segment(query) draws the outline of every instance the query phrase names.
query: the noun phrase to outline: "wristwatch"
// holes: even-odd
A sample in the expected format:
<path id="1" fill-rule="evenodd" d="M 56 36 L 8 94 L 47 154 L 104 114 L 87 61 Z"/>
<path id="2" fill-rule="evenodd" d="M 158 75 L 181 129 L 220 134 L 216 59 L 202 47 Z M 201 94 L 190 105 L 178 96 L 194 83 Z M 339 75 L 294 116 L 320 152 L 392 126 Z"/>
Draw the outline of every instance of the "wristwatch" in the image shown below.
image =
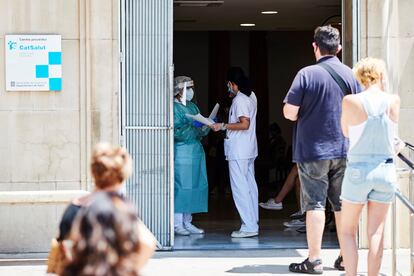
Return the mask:
<path id="1" fill-rule="evenodd" d="M 221 126 L 221 130 L 224 131 L 228 128 L 225 126 L 228 126 L 224 123 L 222 123 Z"/>

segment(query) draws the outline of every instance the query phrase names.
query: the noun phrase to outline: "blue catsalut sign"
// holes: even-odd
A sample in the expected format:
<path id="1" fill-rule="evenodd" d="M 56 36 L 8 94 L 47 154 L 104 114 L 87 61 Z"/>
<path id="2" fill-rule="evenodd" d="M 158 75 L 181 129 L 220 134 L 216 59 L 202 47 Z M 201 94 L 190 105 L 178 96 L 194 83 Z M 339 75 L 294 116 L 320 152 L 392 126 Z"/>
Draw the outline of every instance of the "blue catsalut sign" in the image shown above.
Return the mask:
<path id="1" fill-rule="evenodd" d="M 5 39 L 6 81 L 6 91 L 58 91 L 62 90 L 62 60 L 61 39 L 61 35 L 6 35 Z"/>

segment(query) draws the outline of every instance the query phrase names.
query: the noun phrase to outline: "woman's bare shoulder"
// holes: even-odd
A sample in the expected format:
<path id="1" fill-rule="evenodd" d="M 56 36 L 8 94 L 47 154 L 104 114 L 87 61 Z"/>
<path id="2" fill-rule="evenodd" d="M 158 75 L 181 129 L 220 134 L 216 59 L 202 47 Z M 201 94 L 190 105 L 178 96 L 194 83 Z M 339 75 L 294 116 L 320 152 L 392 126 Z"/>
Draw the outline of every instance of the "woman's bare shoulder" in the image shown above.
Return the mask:
<path id="1" fill-rule="evenodd" d="M 72 201 L 72 205 L 73 204 L 77 206 L 84 206 L 88 204 L 86 203 L 88 203 L 91 196 L 89 193 L 88 195 L 87 195 L 73 199 Z"/>
<path id="2" fill-rule="evenodd" d="M 389 96 L 391 99 L 392 103 L 397 104 L 401 103 L 400 102 L 400 96 L 396 94 L 389 94 Z"/>
<path id="3" fill-rule="evenodd" d="M 343 105 L 346 106 L 350 106 L 357 105 L 361 102 L 360 101 L 357 96 L 358 95 L 352 94 L 348 95 L 346 95 L 343 99 Z"/>

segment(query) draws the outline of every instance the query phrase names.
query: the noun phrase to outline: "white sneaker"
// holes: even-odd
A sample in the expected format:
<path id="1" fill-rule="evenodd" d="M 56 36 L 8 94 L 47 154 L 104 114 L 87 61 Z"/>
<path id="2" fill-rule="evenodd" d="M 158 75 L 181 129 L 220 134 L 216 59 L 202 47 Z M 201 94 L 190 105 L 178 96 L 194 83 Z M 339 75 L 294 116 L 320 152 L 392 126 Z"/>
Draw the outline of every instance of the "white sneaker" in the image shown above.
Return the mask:
<path id="1" fill-rule="evenodd" d="M 271 198 L 266 202 L 262 203 L 264 202 L 259 203 L 259 206 L 265 209 L 270 210 L 281 210 L 283 209 L 283 205 L 282 202 L 278 203 L 277 204 L 273 198 Z"/>
<path id="2" fill-rule="evenodd" d="M 189 236 L 191 233 L 186 229 L 182 226 L 178 226 L 174 227 L 174 229 L 175 235 L 182 236 Z"/>
<path id="3" fill-rule="evenodd" d="M 186 230 L 191 234 L 203 234 L 206 232 L 202 229 L 198 228 L 192 224 L 191 223 L 188 223 L 184 224 L 185 231 Z"/>
<path id="4" fill-rule="evenodd" d="M 293 220 L 292 220 L 288 222 L 284 222 L 283 225 L 286 227 L 292 228 L 296 228 L 297 226 L 297 228 L 302 227 L 306 225 L 305 221 L 300 220 L 296 219 L 295 219 Z"/>
<path id="5" fill-rule="evenodd" d="M 258 236 L 258 232 L 254 232 L 238 231 L 233 231 L 231 235 L 232 238 L 245 238 Z"/>

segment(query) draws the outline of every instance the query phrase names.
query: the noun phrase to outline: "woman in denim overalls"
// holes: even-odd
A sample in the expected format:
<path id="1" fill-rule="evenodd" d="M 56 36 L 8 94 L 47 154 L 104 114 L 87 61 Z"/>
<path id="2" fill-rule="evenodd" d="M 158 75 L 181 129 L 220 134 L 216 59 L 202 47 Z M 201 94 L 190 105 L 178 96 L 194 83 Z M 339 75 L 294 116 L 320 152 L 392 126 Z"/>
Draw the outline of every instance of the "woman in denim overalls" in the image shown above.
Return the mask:
<path id="1" fill-rule="evenodd" d="M 369 242 L 368 265 L 368 275 L 378 275 L 380 269 L 382 256 L 384 224 L 388 209 L 394 198 L 395 184 L 397 179 L 394 158 L 395 154 L 393 142 L 395 134 L 395 130 L 399 115 L 400 101 L 398 96 L 384 93 L 384 80 L 386 73 L 384 62 L 378 59 L 368 58 L 362 60 L 355 66 L 354 71 L 357 78 L 367 90 L 359 94 L 346 96 L 343 100 L 342 118 L 341 122 L 344 135 L 350 139 L 350 145 L 347 159 L 347 166 L 342 186 L 342 224 L 340 243 L 344 260 L 346 275 L 357 275 L 358 255 L 356 241 L 356 235 L 361 212 L 365 204 L 367 204 L 368 214 L 368 236 Z"/>

